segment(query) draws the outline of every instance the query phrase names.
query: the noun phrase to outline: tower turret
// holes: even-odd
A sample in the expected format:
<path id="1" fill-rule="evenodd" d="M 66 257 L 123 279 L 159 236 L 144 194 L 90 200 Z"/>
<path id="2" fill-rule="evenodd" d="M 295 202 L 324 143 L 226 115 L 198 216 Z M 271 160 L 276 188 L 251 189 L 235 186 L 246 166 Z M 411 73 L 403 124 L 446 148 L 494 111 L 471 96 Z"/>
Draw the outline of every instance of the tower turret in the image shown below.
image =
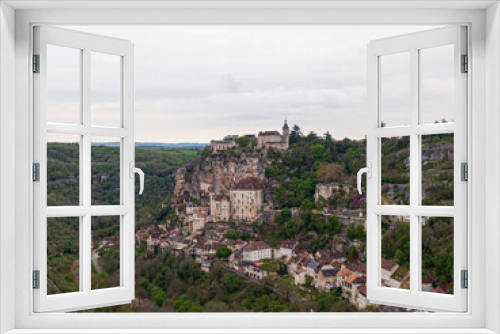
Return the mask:
<path id="1" fill-rule="evenodd" d="M 284 148 L 287 149 L 289 148 L 289 137 L 290 133 L 289 131 L 289 127 L 287 123 L 287 120 L 285 120 L 282 130 L 283 139 L 284 143 Z"/>

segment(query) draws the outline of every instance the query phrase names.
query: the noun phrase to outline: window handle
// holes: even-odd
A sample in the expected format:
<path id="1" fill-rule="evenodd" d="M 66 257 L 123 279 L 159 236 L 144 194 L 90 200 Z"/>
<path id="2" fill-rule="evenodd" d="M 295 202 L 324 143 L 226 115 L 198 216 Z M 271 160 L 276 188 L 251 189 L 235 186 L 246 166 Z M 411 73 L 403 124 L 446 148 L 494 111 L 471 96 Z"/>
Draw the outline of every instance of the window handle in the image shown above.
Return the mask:
<path id="1" fill-rule="evenodd" d="M 357 187 L 359 194 L 362 194 L 361 186 L 362 178 L 362 174 L 366 173 L 367 174 L 367 178 L 371 178 L 371 162 L 368 162 L 368 166 L 364 168 L 361 168 L 357 173 Z"/>
<path id="2" fill-rule="evenodd" d="M 139 174 L 140 180 L 140 188 L 139 195 L 142 195 L 144 188 L 144 172 L 139 168 L 134 167 L 134 162 L 130 162 L 129 164 L 130 178 L 134 180 L 135 174 Z"/>

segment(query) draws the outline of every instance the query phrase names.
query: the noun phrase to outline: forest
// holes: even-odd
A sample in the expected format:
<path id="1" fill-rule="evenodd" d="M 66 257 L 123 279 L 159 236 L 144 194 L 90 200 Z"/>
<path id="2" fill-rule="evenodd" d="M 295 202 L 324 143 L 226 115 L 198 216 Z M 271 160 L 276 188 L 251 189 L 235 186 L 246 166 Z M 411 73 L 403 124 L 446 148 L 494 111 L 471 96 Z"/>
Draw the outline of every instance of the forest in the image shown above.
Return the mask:
<path id="1" fill-rule="evenodd" d="M 162 210 L 161 204 L 167 194 L 172 192 L 175 185 L 173 175 L 178 167 L 198 156 L 203 148 L 189 149 L 164 149 L 156 147 L 138 146 L 136 150 L 136 165 L 146 173 L 144 194 L 135 198 L 136 210 L 136 229 L 156 221 Z M 48 270 L 48 294 L 78 291 L 79 255 L 79 218 L 49 218 L 47 226 Z M 47 146 L 47 206 L 79 205 L 79 145 L 75 143 L 63 143 L 49 142 Z M 119 217 L 105 217 L 92 217 L 91 223 L 93 248 L 95 253 L 93 257 L 100 258 L 92 261 L 92 289 L 119 286 L 119 232 L 120 222 Z M 93 145 L 91 149 L 92 205 L 119 205 L 120 195 L 120 148 L 115 146 Z M 139 185 L 137 177 L 136 194 L 138 194 Z"/>

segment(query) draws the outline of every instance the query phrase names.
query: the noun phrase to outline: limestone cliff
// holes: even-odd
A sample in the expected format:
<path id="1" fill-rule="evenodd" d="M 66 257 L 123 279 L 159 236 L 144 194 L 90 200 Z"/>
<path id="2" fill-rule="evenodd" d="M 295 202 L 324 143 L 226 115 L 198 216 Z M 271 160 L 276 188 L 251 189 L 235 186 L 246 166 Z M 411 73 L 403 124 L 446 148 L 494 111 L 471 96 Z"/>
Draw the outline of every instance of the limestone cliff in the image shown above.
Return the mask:
<path id="1" fill-rule="evenodd" d="M 229 196 L 229 191 L 234 184 L 247 177 L 255 177 L 263 181 L 264 189 L 264 203 L 272 203 L 272 196 L 270 191 L 266 191 L 265 172 L 266 167 L 271 163 L 270 159 L 266 157 L 266 152 L 242 152 L 240 151 L 234 154 L 211 154 L 205 155 L 181 167 L 176 174 L 176 183 L 174 194 L 179 199 L 185 196 L 197 199 L 201 204 L 205 203 L 208 204 L 209 194 L 222 195 Z"/>

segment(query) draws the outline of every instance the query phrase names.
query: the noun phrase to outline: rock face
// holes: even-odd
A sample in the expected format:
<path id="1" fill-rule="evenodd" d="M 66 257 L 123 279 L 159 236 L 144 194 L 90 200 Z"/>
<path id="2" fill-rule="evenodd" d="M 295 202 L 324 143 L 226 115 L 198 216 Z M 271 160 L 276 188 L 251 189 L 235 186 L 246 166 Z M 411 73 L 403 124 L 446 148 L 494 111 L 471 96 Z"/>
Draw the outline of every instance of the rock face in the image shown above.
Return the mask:
<path id="1" fill-rule="evenodd" d="M 265 189 L 265 170 L 269 163 L 265 152 L 259 153 L 255 152 L 249 153 L 242 152 L 238 155 L 220 154 L 204 156 L 180 168 L 176 174 L 176 184 L 174 192 L 175 196 L 179 198 L 188 194 L 190 198 L 195 198 L 202 204 L 208 204 L 210 194 L 229 196 L 229 190 L 237 183 L 243 179 L 250 177 L 255 177 L 262 181 Z M 266 203 L 272 199 L 269 198 L 263 198 Z M 263 191 L 265 194 L 270 192 Z"/>

